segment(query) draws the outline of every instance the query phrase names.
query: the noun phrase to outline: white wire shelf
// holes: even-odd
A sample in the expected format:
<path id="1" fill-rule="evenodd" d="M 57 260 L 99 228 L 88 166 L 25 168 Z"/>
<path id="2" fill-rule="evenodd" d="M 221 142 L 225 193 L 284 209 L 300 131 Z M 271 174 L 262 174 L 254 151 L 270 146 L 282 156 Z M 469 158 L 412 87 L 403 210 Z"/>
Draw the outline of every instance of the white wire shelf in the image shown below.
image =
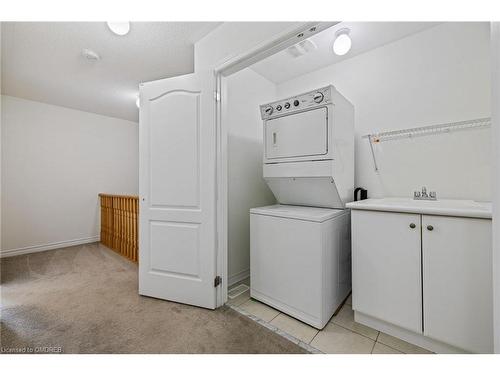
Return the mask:
<path id="1" fill-rule="evenodd" d="M 376 173 L 379 170 L 373 146 L 373 144 L 399 139 L 433 135 L 443 133 L 449 133 L 454 131 L 467 130 L 479 128 L 483 128 L 491 126 L 491 118 L 482 118 L 470 120 L 433 125 L 400 130 L 388 131 L 364 135 L 362 138 L 368 139 L 373 160 L 374 166 Z"/>
<path id="2" fill-rule="evenodd" d="M 460 130 L 466 130 L 476 128 L 491 126 L 491 118 L 480 118 L 471 120 L 426 126 L 400 130 L 382 132 L 378 133 L 368 134 L 362 137 L 370 139 L 373 143 L 377 143 L 402 138 L 409 138 L 417 136 L 421 136 L 432 135 L 440 133 L 445 133 Z"/>

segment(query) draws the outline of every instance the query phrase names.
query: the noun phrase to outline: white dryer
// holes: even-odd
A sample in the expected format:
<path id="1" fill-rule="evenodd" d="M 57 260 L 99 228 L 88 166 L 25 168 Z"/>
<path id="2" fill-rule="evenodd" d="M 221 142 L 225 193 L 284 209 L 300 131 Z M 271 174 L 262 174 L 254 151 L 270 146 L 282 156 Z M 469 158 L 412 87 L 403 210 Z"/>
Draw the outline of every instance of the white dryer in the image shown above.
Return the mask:
<path id="1" fill-rule="evenodd" d="M 264 145 L 263 170 L 264 178 L 280 204 L 250 209 L 250 270 L 251 296 L 317 328 L 323 328 L 351 290 L 351 263 L 350 211 L 344 205 L 352 199 L 354 184 L 354 111 L 352 104 L 331 85 L 316 90 L 260 106 L 264 130 Z"/>
<path id="2" fill-rule="evenodd" d="M 279 203 L 286 204 L 334 208 L 344 208 L 346 203 L 352 201 L 354 186 L 354 109 L 351 103 L 331 85 L 310 92 L 260 106 L 263 123 L 264 152 L 263 159 L 263 176 Z"/>

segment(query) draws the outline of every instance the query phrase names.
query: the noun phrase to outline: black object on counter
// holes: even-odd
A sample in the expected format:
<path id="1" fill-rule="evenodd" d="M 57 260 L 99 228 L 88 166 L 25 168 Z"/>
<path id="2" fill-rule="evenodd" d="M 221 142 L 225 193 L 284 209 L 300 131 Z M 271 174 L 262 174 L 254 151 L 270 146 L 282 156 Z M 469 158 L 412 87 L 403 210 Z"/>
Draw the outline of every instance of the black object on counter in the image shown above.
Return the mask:
<path id="1" fill-rule="evenodd" d="M 354 190 L 354 201 L 363 200 L 367 199 L 367 190 L 361 187 L 359 187 Z M 357 193 L 359 192 L 360 194 Z M 359 199 L 358 197 L 359 194 Z"/>

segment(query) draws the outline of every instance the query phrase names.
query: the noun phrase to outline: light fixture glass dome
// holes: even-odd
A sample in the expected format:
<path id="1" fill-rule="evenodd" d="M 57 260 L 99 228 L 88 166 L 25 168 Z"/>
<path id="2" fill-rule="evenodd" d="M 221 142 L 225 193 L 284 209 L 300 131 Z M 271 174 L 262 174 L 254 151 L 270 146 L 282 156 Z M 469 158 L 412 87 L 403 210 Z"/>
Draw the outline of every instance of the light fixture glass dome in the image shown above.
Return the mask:
<path id="1" fill-rule="evenodd" d="M 333 45 L 333 50 L 335 54 L 340 56 L 344 55 L 349 52 L 350 48 L 351 50 L 352 43 L 351 39 L 349 35 L 349 29 L 340 29 L 336 34 L 336 38 Z"/>
<path id="2" fill-rule="evenodd" d="M 110 30 L 114 33 L 121 36 L 126 35 L 130 30 L 130 22 L 107 22 L 107 24 Z"/>

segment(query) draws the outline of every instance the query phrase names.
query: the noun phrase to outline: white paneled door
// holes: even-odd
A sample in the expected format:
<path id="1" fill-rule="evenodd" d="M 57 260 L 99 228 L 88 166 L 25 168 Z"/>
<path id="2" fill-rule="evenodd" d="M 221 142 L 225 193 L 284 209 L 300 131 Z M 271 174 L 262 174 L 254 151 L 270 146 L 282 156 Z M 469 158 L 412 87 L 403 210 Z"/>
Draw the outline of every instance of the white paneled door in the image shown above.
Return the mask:
<path id="1" fill-rule="evenodd" d="M 216 272 L 215 184 L 216 146 L 214 123 L 214 104 L 209 82 L 202 82 L 196 74 L 181 76 L 142 84 L 140 88 L 141 101 L 139 134 L 140 144 L 140 171 L 139 186 L 140 204 L 139 237 L 139 294 L 209 308 L 216 308 L 216 290 L 214 283 Z"/>

